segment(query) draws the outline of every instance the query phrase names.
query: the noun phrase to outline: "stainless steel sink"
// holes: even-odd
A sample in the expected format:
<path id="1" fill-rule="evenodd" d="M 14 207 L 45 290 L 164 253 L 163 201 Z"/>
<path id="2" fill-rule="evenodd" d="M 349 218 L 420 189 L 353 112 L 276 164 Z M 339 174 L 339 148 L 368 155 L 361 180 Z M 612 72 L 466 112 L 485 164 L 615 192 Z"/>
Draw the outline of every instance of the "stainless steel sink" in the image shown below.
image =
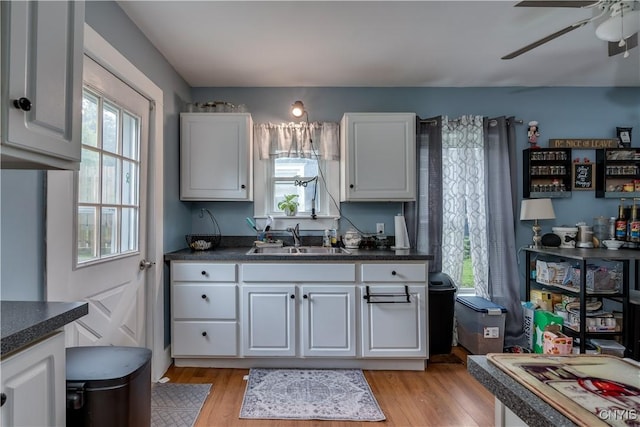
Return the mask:
<path id="1" fill-rule="evenodd" d="M 352 253 L 349 250 L 341 248 L 314 246 L 302 246 L 300 247 L 255 247 L 250 249 L 246 254 L 249 255 L 294 255 L 298 256 L 309 255 L 338 255 L 343 254 L 347 255 Z"/>

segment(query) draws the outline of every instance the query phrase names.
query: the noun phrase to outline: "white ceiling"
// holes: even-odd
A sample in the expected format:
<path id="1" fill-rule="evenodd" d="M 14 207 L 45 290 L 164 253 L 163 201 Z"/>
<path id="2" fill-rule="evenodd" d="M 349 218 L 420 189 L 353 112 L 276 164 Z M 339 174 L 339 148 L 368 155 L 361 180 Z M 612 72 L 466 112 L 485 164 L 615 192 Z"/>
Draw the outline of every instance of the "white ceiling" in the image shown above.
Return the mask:
<path id="1" fill-rule="evenodd" d="M 335 86 L 406 87 L 565 86 L 640 86 L 640 48 L 631 49 L 629 58 L 607 56 L 607 43 L 595 38 L 595 25 L 591 23 L 511 60 L 500 60 L 502 56 L 578 21 L 593 16 L 593 10 L 565 8 L 514 8 L 515 1 L 250 1 L 119 1 L 123 10 L 192 87 L 286 87 Z"/>

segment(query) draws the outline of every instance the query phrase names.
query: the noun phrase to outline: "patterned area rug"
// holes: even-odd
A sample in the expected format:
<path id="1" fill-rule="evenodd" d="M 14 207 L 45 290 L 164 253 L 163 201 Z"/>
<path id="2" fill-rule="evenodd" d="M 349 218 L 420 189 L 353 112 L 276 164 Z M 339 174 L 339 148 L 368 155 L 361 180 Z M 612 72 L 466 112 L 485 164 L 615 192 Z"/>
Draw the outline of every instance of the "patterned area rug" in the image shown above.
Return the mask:
<path id="1" fill-rule="evenodd" d="M 189 384 L 167 383 L 153 383 L 151 392 L 152 396 L 151 409 L 151 427 L 192 427 L 194 424 L 206 398 L 210 392 L 212 384 Z"/>
<path id="2" fill-rule="evenodd" d="M 340 369 L 336 370 L 318 369 L 251 369 L 240 413 L 240 418 L 265 419 L 332 420 L 365 421 L 383 421 L 385 417 L 371 391 L 362 371 L 355 369 Z"/>

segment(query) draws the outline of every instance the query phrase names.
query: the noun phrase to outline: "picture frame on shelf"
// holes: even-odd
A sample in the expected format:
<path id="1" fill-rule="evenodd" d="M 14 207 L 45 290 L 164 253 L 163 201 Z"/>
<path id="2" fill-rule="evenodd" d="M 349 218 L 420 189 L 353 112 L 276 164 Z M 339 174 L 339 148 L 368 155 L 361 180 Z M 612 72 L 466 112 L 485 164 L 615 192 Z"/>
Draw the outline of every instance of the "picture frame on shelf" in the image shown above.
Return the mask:
<path id="1" fill-rule="evenodd" d="M 584 163 L 576 162 L 572 164 L 572 190 L 579 191 L 590 191 L 595 190 L 595 182 L 596 174 L 595 176 L 596 163 Z"/>

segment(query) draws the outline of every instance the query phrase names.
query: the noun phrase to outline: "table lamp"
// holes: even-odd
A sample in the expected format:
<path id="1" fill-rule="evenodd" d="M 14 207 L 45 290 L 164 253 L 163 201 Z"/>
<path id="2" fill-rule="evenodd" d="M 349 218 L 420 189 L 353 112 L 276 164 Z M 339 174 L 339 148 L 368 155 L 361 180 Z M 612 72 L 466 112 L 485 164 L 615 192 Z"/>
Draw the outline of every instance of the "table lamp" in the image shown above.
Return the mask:
<path id="1" fill-rule="evenodd" d="M 532 228 L 533 232 L 533 248 L 539 249 L 542 248 L 541 241 L 541 228 L 537 220 L 550 219 L 555 219 L 555 213 L 550 198 L 545 198 L 543 199 L 528 199 L 522 200 L 520 220 L 533 220 L 534 224 Z"/>

